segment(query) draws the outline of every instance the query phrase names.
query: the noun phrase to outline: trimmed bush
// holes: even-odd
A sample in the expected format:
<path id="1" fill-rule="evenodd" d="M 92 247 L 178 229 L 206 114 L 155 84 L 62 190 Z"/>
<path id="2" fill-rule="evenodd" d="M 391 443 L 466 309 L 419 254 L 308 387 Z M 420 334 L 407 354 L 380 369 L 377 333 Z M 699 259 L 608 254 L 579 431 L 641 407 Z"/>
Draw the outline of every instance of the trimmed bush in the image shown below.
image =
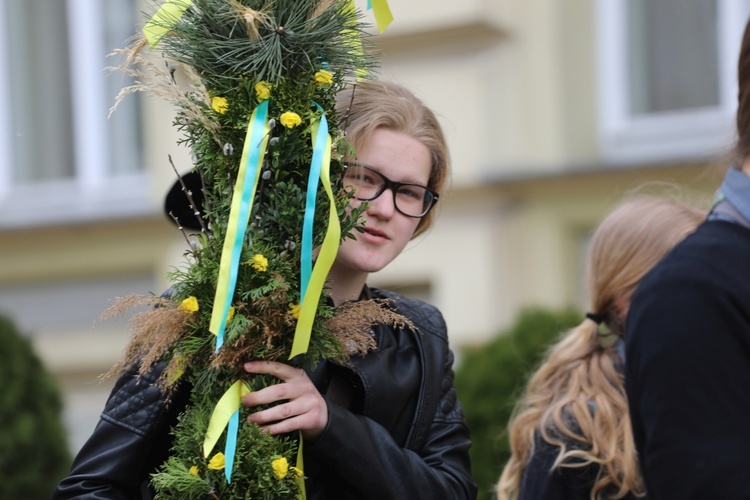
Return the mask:
<path id="1" fill-rule="evenodd" d="M 478 500 L 494 498 L 494 486 L 510 455 L 507 433 L 507 424 L 515 404 L 529 377 L 538 366 L 549 346 L 568 330 L 582 321 L 583 314 L 575 310 L 554 311 L 539 308 L 522 311 L 514 325 L 487 344 L 462 350 L 461 364 L 457 367 L 455 382 L 460 400 L 463 406 L 472 439 L 471 457 L 473 475 L 479 485 Z"/>
<path id="2" fill-rule="evenodd" d="M 19 333 L 10 319 L 0 316 L 0 427 L 0 498 L 49 499 L 57 483 L 68 472 L 71 461 L 61 417 L 62 408 L 61 393 L 54 380 L 44 367 L 32 348 L 30 341 Z"/>

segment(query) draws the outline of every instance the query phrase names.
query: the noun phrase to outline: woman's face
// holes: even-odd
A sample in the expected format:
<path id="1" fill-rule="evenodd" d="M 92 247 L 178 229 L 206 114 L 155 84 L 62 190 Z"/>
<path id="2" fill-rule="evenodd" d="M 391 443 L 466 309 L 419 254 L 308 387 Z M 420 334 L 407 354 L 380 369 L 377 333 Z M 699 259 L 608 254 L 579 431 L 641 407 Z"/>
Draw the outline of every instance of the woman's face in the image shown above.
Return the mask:
<path id="1" fill-rule="evenodd" d="M 339 280 L 363 275 L 381 270 L 400 254 L 412 237 L 421 219 L 406 216 L 395 209 L 393 190 L 388 189 L 375 199 L 367 202 L 369 206 L 363 215 L 364 223 L 364 232 L 352 231 L 357 240 L 346 239 L 342 243 L 332 270 Z M 427 186 L 431 171 L 432 162 L 430 152 L 424 144 L 408 135 L 383 128 L 377 128 L 366 143 L 357 148 L 357 163 L 372 168 L 390 180 L 397 182 L 409 182 Z M 353 199 L 352 204 L 360 203 Z"/>

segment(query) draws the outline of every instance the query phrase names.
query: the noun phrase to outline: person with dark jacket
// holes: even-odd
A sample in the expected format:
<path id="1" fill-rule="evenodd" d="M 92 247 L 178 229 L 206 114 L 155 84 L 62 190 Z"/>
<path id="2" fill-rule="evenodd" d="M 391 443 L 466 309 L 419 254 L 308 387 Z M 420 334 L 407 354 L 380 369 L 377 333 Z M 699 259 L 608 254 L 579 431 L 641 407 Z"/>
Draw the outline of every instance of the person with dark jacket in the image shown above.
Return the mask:
<path id="1" fill-rule="evenodd" d="M 716 202 L 706 221 L 646 276 L 635 293 L 627 321 L 625 378 L 635 440 L 648 493 L 650 499 L 733 499 L 750 498 L 750 482 L 747 477 L 750 464 L 750 312 L 750 110 L 750 27 L 748 23 L 743 38 L 739 61 L 739 103 L 737 118 L 736 168 L 730 168 L 717 194 Z"/>
<path id="2" fill-rule="evenodd" d="M 430 227 L 433 207 L 447 175 L 449 159 L 444 137 L 435 115 L 408 90 L 394 83 L 363 82 L 339 95 L 342 115 L 348 114 L 347 136 L 357 153 L 348 163 L 343 182 L 353 190 L 354 200 L 368 201 L 363 215 L 364 231 L 343 242 L 327 279 L 334 306 L 371 297 L 391 299 L 391 308 L 412 323 L 400 328 L 378 323 L 371 329 L 377 348 L 363 356 L 353 356 L 349 367 L 325 359 L 309 372 L 279 362 L 249 361 L 244 365 L 246 372 L 272 374 L 282 382 L 243 396 L 242 405 L 249 408 L 276 402 L 282 403 L 250 414 L 248 420 L 272 434 L 302 432 L 307 496 L 313 499 L 475 499 L 476 492 L 469 461 L 470 438 L 453 383 L 452 356 L 442 315 L 433 306 L 366 286 L 368 274 L 380 270 L 396 258 L 410 240 Z M 148 480 L 169 451 L 169 432 L 186 403 L 189 386 L 176 393 L 168 406 L 153 382 L 159 378 L 159 365 L 142 378 L 133 371 L 123 374 L 117 382 L 96 429 L 75 460 L 70 475 L 61 481 L 54 498 L 151 498 Z"/>

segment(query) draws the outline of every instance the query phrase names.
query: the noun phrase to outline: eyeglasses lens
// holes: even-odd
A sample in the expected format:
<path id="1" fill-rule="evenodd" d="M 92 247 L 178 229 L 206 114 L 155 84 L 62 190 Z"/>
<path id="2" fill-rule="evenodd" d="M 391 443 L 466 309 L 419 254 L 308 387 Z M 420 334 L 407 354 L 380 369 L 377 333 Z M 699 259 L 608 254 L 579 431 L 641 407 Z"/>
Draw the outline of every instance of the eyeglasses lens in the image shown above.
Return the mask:
<path id="1" fill-rule="evenodd" d="M 364 201 L 374 200 L 389 188 L 393 188 L 394 201 L 396 208 L 405 215 L 416 217 L 421 217 L 428 211 L 433 202 L 433 194 L 425 187 L 413 184 L 402 184 L 390 181 L 374 170 L 363 166 L 355 165 L 348 165 L 345 171 L 344 178 L 344 186 L 352 191 L 357 199 Z"/>

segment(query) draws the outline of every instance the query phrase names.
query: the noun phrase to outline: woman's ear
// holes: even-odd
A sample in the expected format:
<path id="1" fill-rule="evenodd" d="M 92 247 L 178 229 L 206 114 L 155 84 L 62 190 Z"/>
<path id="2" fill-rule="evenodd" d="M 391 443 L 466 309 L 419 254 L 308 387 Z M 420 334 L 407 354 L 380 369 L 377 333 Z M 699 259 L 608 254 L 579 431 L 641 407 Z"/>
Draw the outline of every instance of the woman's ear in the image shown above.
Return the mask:
<path id="1" fill-rule="evenodd" d="M 618 314 L 624 318 L 627 316 L 633 292 L 633 290 L 627 290 L 616 295 L 615 297 L 614 304 Z"/>

